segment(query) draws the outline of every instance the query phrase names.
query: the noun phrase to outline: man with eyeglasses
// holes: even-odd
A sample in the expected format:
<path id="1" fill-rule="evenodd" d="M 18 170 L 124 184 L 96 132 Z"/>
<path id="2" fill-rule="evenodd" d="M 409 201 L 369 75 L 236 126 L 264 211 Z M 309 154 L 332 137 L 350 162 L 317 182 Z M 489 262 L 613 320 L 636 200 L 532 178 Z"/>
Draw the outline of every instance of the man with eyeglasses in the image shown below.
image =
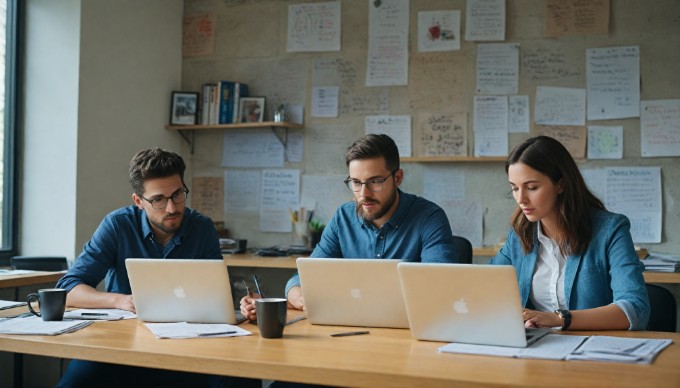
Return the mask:
<path id="1" fill-rule="evenodd" d="M 355 141 L 346 151 L 346 163 L 350 174 L 344 182 L 354 194 L 354 201 L 343 204 L 337 211 L 324 230 L 320 241 L 310 257 L 397 259 L 420 262 L 461 262 L 460 254 L 455 251 L 453 237 L 447 216 L 439 206 L 423 198 L 403 192 L 399 189 L 404 177 L 404 171 L 400 169 L 398 148 L 390 136 L 370 134 Z M 288 282 L 285 290 L 290 308 L 305 309 L 299 278 L 296 273 Z M 248 296 L 241 299 L 241 311 L 250 321 L 256 318 L 254 300 Z"/>
<path id="2" fill-rule="evenodd" d="M 125 265 L 126 258 L 156 258 L 161 259 L 184 258 L 222 259 L 217 231 L 211 219 L 185 206 L 189 190 L 184 181 L 185 162 L 178 154 L 158 148 L 141 150 L 132 158 L 129 168 L 129 177 L 133 191 L 132 198 L 134 205 L 115 210 L 106 216 L 65 276 L 58 281 L 57 287 L 67 289 L 66 306 L 84 308 L 115 308 L 135 312 L 135 307 Z M 256 380 L 202 375 L 77 360 L 72 360 L 58 387 L 104 386 L 246 386 L 261 387 L 261 380 Z M 105 291 L 99 291 L 95 288 L 106 277 Z"/>

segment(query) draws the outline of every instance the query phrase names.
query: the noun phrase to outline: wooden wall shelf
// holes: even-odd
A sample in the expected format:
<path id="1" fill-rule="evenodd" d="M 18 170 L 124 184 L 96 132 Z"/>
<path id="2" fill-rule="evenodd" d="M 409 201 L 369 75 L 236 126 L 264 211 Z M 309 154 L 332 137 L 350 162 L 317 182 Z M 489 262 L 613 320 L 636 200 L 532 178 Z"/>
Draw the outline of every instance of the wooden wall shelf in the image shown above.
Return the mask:
<path id="1" fill-rule="evenodd" d="M 280 122 L 269 121 L 265 122 L 255 122 L 228 124 L 208 125 L 166 125 L 165 129 L 178 131 L 183 138 L 190 146 L 190 153 L 194 154 L 194 143 L 195 131 L 219 130 L 242 129 L 270 128 L 284 146 L 284 148 L 287 144 L 287 133 L 288 129 L 299 129 L 304 127 L 303 125 L 289 122 Z"/>

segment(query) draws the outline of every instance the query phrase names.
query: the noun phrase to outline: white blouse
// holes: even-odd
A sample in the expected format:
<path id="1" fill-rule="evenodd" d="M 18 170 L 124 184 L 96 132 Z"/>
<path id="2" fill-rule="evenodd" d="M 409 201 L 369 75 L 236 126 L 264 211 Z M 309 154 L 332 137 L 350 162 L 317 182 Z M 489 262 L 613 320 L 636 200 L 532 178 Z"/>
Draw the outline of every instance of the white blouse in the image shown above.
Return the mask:
<path id="1" fill-rule="evenodd" d="M 563 255 L 557 243 L 542 233 L 540 222 L 538 222 L 537 226 L 539 246 L 537 261 L 532 282 L 532 287 L 530 298 L 537 311 L 547 311 L 551 312 L 557 309 L 568 309 L 566 302 L 564 287 L 564 276 L 566 259 Z"/>

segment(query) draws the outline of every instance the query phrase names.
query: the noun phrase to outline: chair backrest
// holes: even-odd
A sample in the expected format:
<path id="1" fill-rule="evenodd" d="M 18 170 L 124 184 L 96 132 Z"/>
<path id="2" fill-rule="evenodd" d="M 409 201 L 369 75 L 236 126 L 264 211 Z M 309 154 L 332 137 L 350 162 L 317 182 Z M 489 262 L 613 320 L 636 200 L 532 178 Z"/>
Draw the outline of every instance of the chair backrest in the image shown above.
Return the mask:
<path id="1" fill-rule="evenodd" d="M 470 241 L 463 237 L 454 235 L 453 237 L 455 250 L 458 254 L 461 261 L 459 262 L 462 264 L 471 264 L 473 256 L 473 250 Z"/>
<path id="2" fill-rule="evenodd" d="M 647 329 L 653 331 L 676 332 L 677 318 L 677 303 L 673 294 L 667 289 L 658 285 L 647 284 L 649 299 L 651 310 L 649 323 Z"/>
<path id="3" fill-rule="evenodd" d="M 14 256 L 9 260 L 13 269 L 47 271 L 60 271 L 68 269 L 67 257 L 49 256 Z"/>

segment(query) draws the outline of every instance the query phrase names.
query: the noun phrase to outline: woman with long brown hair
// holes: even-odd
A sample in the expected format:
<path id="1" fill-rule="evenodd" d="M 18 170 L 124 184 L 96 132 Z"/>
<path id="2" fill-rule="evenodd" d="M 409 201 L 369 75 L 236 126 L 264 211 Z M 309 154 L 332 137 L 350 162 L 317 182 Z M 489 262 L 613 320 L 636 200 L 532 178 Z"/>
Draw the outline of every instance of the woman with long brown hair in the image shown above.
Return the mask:
<path id="1" fill-rule="evenodd" d="M 505 244 L 490 264 L 514 265 L 517 273 L 524 310 L 525 327 L 558 327 L 577 330 L 613 330 L 618 329 L 645 330 L 649 319 L 650 307 L 642 273 L 644 266 L 637 257 L 630 232 L 630 221 L 623 215 L 608 212 L 602 202 L 590 192 L 572 157 L 560 142 L 550 137 L 538 136 L 525 141 L 512 151 L 505 165 L 513 195 L 518 205 L 511 218 L 511 226 Z"/>

